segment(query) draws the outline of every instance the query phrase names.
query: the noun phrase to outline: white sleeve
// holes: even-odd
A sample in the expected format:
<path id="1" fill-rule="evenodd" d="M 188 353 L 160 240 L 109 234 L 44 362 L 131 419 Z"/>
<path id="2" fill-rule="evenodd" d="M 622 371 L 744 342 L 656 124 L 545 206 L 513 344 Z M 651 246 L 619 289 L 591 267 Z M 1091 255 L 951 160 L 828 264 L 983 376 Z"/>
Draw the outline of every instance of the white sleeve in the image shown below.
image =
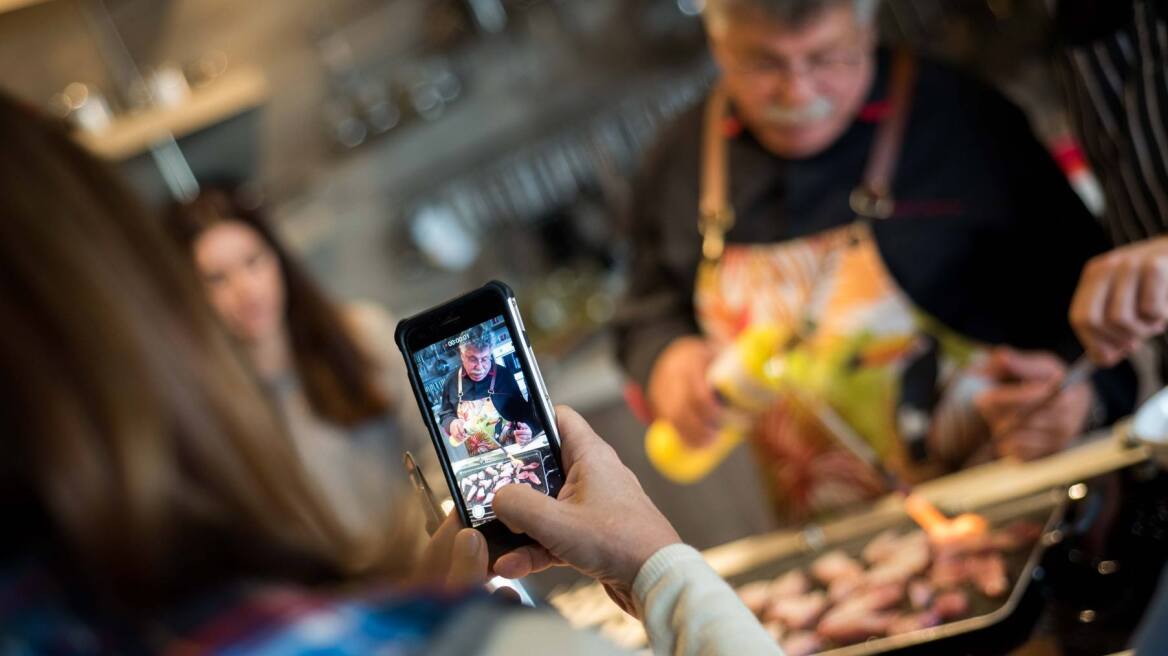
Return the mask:
<path id="1" fill-rule="evenodd" d="M 741 601 L 735 592 L 704 560 L 698 551 L 687 545 L 678 544 L 662 548 L 643 565 L 634 583 L 634 598 L 655 654 L 674 656 L 777 655 L 782 653 L 778 645 Z"/>
<path id="2" fill-rule="evenodd" d="M 632 656 L 632 653 L 620 648 L 592 631 L 575 629 L 562 617 L 553 613 L 528 612 L 515 614 L 494 627 L 480 653 L 481 656 L 513 656 L 517 654 L 553 653 L 557 656 Z"/>

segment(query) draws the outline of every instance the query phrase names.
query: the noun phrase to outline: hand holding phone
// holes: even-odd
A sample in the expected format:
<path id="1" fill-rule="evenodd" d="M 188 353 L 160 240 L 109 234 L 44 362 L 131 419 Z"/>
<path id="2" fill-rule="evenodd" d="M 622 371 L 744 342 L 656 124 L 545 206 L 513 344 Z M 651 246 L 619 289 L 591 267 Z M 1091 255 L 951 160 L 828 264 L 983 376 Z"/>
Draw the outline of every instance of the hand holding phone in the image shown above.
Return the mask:
<path id="1" fill-rule="evenodd" d="M 561 405 L 557 411 L 567 478 L 558 499 L 549 498 L 522 486 L 504 487 L 495 499 L 495 511 L 502 522 L 514 531 L 530 535 L 539 544 L 521 547 L 499 558 L 494 565 L 495 574 L 508 578 L 518 578 L 555 565 L 568 565 L 604 584 L 613 599 L 633 615 L 632 585 L 643 564 L 661 548 L 681 541 L 677 533 L 644 492 L 635 476 L 620 460 L 614 450 L 595 433 L 581 416 Z"/>
<path id="2" fill-rule="evenodd" d="M 465 526 L 477 528 L 486 536 L 492 559 L 530 540 L 495 521 L 493 498 L 506 485 L 526 485 L 543 495 L 557 496 L 563 481 L 558 432 L 551 403 L 527 336 L 513 292 L 501 283 L 493 282 L 477 290 L 399 323 L 396 340 L 405 357 L 412 388 L 435 445 L 460 518 Z"/>

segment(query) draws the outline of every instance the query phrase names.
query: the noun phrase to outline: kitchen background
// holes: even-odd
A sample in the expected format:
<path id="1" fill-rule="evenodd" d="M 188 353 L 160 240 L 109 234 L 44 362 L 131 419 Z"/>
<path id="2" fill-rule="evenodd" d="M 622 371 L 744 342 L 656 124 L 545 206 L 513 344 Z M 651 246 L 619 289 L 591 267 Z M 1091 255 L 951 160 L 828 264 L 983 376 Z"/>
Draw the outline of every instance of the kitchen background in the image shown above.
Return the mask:
<path id="1" fill-rule="evenodd" d="M 29 102 L 72 117 L 89 147 L 120 163 L 133 182 L 156 205 L 192 192 L 195 182 L 244 183 L 248 197 L 273 211 L 282 230 L 331 290 L 341 297 L 377 301 L 401 317 L 496 276 L 516 287 L 554 399 L 579 408 L 616 447 L 685 538 L 701 548 L 773 528 L 750 459 L 741 451 L 703 483 L 683 488 L 667 483 L 649 467 L 642 450 L 643 426 L 628 412 L 604 328 L 623 283 L 621 212 L 638 159 L 663 123 L 698 100 L 714 71 L 704 52 L 696 0 L 0 0 L 0 85 Z M 1016 95 L 1051 144 L 1063 138 L 1065 120 L 1049 108 L 1053 79 L 1042 58 L 1041 0 L 888 0 L 880 21 L 889 41 L 906 41 L 951 61 L 970 62 L 977 43 L 977 69 Z"/>

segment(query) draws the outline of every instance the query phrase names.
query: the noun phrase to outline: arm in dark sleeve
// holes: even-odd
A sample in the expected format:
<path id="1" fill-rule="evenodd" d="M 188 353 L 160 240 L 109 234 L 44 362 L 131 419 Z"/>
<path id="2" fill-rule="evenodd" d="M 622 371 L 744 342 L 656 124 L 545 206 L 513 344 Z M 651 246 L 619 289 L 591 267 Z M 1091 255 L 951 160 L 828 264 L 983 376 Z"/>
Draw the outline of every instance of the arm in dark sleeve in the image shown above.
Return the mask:
<path id="1" fill-rule="evenodd" d="M 461 370 L 457 368 L 454 373 L 449 377 L 442 389 L 442 393 L 441 402 L 438 414 L 438 423 L 441 429 L 444 433 L 449 434 L 450 425 L 457 416 L 457 409 L 455 406 L 455 401 L 456 395 L 453 388 L 455 384 L 456 378 Z"/>
<path id="2" fill-rule="evenodd" d="M 627 229 L 631 250 L 631 262 L 626 293 L 620 302 L 613 322 L 618 360 L 632 380 L 646 388 L 653 367 L 659 355 L 674 340 L 683 336 L 698 334 L 693 305 L 693 275 L 679 275 L 667 265 L 665 229 L 696 231 L 696 221 L 685 220 L 689 216 L 696 216 L 697 199 L 696 194 L 697 169 L 694 161 L 693 180 L 684 185 L 671 185 L 666 182 L 668 164 L 674 164 L 664 150 L 676 136 L 667 133 L 658 149 L 647 159 L 645 169 L 634 184 L 633 199 L 627 217 Z M 679 216 L 662 217 L 667 194 L 686 196 L 681 202 L 689 205 L 689 191 L 694 197 L 689 212 Z M 688 187 L 686 193 L 678 187 Z"/>

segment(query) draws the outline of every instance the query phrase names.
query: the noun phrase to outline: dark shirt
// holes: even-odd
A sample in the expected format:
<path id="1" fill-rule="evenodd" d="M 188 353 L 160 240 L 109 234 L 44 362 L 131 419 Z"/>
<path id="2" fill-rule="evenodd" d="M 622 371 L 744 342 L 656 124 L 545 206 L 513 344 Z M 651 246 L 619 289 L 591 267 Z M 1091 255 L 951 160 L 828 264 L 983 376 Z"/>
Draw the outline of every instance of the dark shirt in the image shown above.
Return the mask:
<path id="1" fill-rule="evenodd" d="M 537 435 L 542 430 L 542 426 L 536 417 L 532 403 L 525 399 L 515 378 L 515 373 L 504 365 L 494 364 L 495 378 L 493 395 L 490 395 L 499 414 L 507 421 L 524 423 L 531 427 L 533 435 Z M 463 401 L 481 400 L 488 397 L 493 378 L 490 373 L 480 381 L 474 381 L 463 374 L 463 370 L 461 366 L 449 376 L 443 388 L 439 413 L 439 424 L 444 432 L 449 433 L 450 423 L 457 418 L 458 394 L 458 378 L 462 375 Z"/>
<path id="2" fill-rule="evenodd" d="M 1108 240 L 1044 147 L 1036 140 L 1023 113 L 992 88 L 936 63 L 921 61 L 915 96 L 893 190 L 898 205 L 894 217 L 874 224 L 874 236 L 886 267 L 915 304 L 953 330 L 986 343 L 1053 351 L 1069 361 L 1082 352 L 1067 319 L 1072 294 L 1086 260 L 1108 248 Z M 644 386 L 658 355 L 674 338 L 697 333 L 693 296 L 701 246 L 697 217 L 703 105 L 698 105 L 665 131 L 635 184 L 630 229 L 633 257 L 629 288 L 616 319 L 618 357 L 629 375 Z M 727 237 L 730 243 L 775 243 L 811 235 L 851 223 L 848 196 L 860 180 L 878 122 L 869 116 L 886 96 L 890 53 L 881 50 L 868 106 L 838 141 L 818 155 L 802 160 L 783 159 L 767 151 L 746 131 L 729 143 L 730 199 L 738 219 Z M 1111 419 L 1130 410 L 1135 394 L 1134 375 L 1129 369 L 1097 377 L 1097 388 Z"/>
<path id="3" fill-rule="evenodd" d="M 1060 45 L 1056 61 L 1076 135 L 1102 188 L 1106 202 L 1105 223 L 1116 246 L 1128 244 L 1168 233 L 1168 39 L 1168 3 L 1163 0 L 1077 0 L 1058 2 L 1055 18 L 1056 32 Z M 1161 377 L 1168 380 L 1168 338 L 1163 336 L 1155 340 L 1161 354 Z"/>

